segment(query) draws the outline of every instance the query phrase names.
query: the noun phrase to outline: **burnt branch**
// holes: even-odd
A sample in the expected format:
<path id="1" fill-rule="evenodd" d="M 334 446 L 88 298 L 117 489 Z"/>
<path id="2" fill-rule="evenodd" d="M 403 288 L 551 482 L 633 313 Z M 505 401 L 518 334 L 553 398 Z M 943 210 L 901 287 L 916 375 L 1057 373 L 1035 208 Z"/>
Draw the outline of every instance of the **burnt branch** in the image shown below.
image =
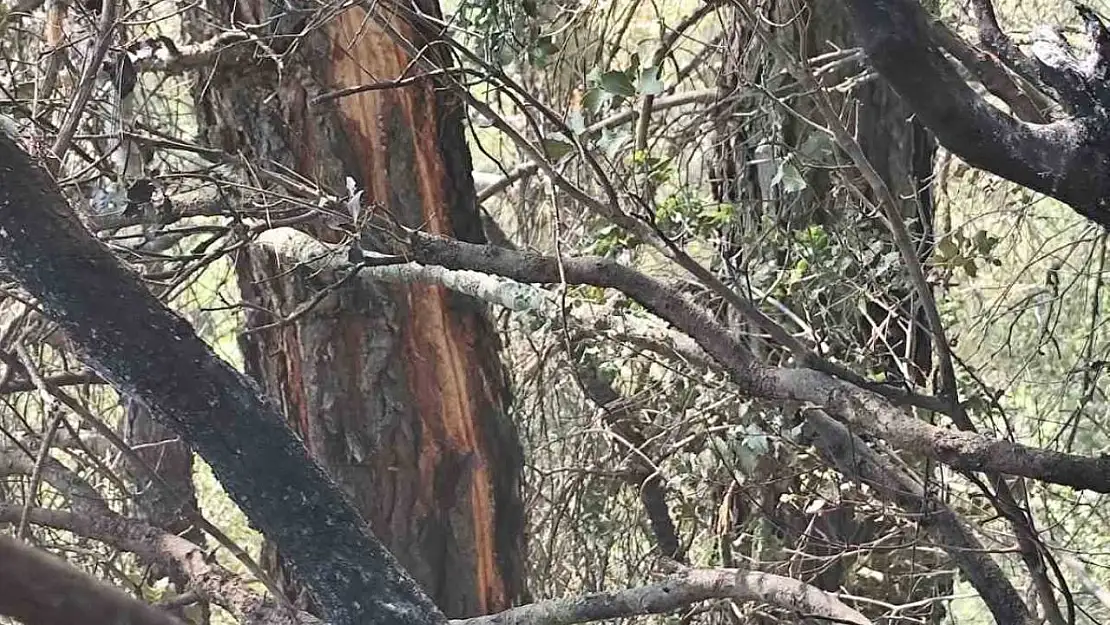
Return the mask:
<path id="1" fill-rule="evenodd" d="M 978 81 L 992 94 L 1002 100 L 1019 119 L 1029 122 L 1042 123 L 1049 121 L 1044 112 L 1046 107 L 1043 96 L 1033 90 L 1025 88 L 1019 77 L 1012 73 L 993 55 L 970 45 L 944 24 L 933 22 L 933 34 L 940 46 L 951 55 Z"/>
<path id="2" fill-rule="evenodd" d="M 859 42 L 866 52 L 871 63 L 946 148 L 973 166 L 1060 200 L 1096 223 L 1110 226 L 1110 121 L 1100 85 L 1094 85 L 1082 73 L 1066 68 L 1070 61 L 1060 60 L 1056 69 L 1025 55 L 999 27 L 991 4 L 986 0 L 976 0 L 975 6 L 983 44 L 1014 71 L 1041 86 L 1047 86 L 1058 95 L 1057 104 L 1075 116 L 1044 125 L 1019 121 L 987 102 L 972 90 L 935 44 L 929 17 L 917 0 L 843 0 L 853 19 Z"/>
<path id="3" fill-rule="evenodd" d="M 1084 24 L 1087 35 L 1091 40 L 1093 49 L 1084 71 L 1088 80 L 1101 82 L 1110 77 L 1110 34 L 1100 16 L 1090 8 L 1078 3 L 1075 7 Z"/>
<path id="4" fill-rule="evenodd" d="M 1031 58 L 1021 51 L 1009 36 L 1001 29 L 991 0 L 972 0 L 972 6 L 974 10 L 981 42 L 991 51 L 1016 71 L 1042 88 L 1047 87 L 1052 89 L 1062 98 L 1082 110 L 1089 111 L 1094 105 L 1080 75 L 1076 70 L 1073 63 L 1061 62 L 1046 62 L 1045 58 L 1037 56 Z"/>
<path id="5" fill-rule="evenodd" d="M 332 624 L 421 624 L 442 622 L 444 617 L 370 531 L 350 502 L 319 466 L 313 462 L 280 413 L 245 376 L 217 357 L 184 319 L 165 308 L 134 274 L 124 269 L 105 246 L 93 238 L 67 206 L 55 183 L 6 136 L 0 136 L 0 267 L 39 302 L 46 316 L 63 330 L 93 369 L 122 394 L 141 402 L 158 419 L 177 433 L 211 465 L 215 474 L 254 526 L 283 551 Z"/>

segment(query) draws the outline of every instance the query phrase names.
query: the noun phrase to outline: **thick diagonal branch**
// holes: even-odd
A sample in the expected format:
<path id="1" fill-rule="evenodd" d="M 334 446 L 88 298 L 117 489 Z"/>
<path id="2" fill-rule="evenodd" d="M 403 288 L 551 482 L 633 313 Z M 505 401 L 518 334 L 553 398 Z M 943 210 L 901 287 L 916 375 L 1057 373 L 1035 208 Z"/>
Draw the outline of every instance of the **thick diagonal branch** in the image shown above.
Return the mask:
<path id="1" fill-rule="evenodd" d="M 0 137 L 0 267 L 39 301 L 47 317 L 54 321 L 83 353 L 86 362 L 121 393 L 140 401 L 202 456 L 254 526 L 281 549 L 333 624 L 425 625 L 445 618 L 373 535 L 343 493 L 310 458 L 277 409 L 263 398 L 251 381 L 216 356 L 184 320 L 167 309 L 84 228 L 67 206 L 54 182 L 7 137 Z"/>

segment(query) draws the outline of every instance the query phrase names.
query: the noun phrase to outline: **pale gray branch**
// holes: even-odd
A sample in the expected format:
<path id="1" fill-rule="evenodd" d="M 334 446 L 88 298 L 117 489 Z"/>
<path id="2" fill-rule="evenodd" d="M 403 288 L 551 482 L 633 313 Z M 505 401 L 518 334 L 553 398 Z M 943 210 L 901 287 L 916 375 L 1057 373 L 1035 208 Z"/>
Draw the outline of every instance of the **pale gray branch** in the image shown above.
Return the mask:
<path id="1" fill-rule="evenodd" d="M 714 599 L 729 599 L 739 602 L 760 602 L 788 610 L 799 616 L 825 619 L 833 622 L 867 625 L 872 622 L 857 611 L 845 605 L 833 595 L 794 579 L 768 573 L 730 569 L 689 569 L 655 584 L 627 589 L 533 603 L 492 615 L 451 621 L 451 625 L 565 625 L 651 614 L 661 614 L 685 608 L 697 602 Z"/>

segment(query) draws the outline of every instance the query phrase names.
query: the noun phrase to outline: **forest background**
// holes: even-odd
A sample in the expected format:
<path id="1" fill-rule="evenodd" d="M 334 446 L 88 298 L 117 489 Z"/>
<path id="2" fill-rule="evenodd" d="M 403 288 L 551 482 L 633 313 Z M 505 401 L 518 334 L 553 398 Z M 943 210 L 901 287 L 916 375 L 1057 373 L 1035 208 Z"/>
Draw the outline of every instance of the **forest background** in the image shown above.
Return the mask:
<path id="1" fill-rule="evenodd" d="M 404 568 L 445 616 L 462 622 L 505 611 L 533 625 L 612 619 L 720 623 L 1099 623 L 1110 620 L 1108 414 L 1102 374 L 1107 366 L 1105 181 L 1110 35 L 1091 8 L 1056 2 L 708 1 L 298 2 L 23 0 L 0 10 L 0 112 L 4 112 L 4 200 L 25 198 L 22 158 L 37 162 L 62 237 L 34 237 L 0 218 L 0 522 L 8 533 L 185 622 L 398 622 L 380 612 L 398 596 L 434 613 L 393 571 Z M 263 418 L 279 414 L 373 532 L 394 557 L 336 564 L 351 552 L 329 550 L 324 479 Z M 385 574 L 382 594 L 344 621 L 354 590 L 327 576 L 345 566 Z M 134 309 L 120 267 L 184 320 L 230 369 L 224 371 L 150 300 Z M 1068 162 L 1036 143 L 1077 119 L 1086 134 L 1066 135 Z M 88 280 L 60 270 L 81 248 Z M 80 247 L 89 233 L 118 263 Z M 30 624 L 50 611 L 7 612 Z"/>

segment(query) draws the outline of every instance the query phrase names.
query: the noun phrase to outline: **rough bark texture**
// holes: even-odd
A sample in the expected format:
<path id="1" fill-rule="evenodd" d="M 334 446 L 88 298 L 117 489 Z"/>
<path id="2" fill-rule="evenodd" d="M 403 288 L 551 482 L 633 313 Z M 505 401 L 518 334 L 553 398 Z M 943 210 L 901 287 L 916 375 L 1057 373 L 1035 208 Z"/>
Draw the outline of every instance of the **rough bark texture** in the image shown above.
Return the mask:
<path id="1" fill-rule="evenodd" d="M 172 313 L 98 241 L 93 239 L 65 202 L 56 184 L 4 135 L 0 134 L 0 262 L 6 274 L 39 303 L 45 316 L 56 323 L 78 349 L 89 366 L 121 394 L 136 398 L 202 456 L 253 525 L 280 547 L 333 625 L 425 625 L 443 620 L 443 615 L 375 538 L 347 498 L 308 455 L 276 409 L 245 376 L 217 357 L 183 318 Z"/>
<path id="2" fill-rule="evenodd" d="M 193 457 L 192 452 L 173 430 L 156 421 L 141 403 L 126 399 L 126 417 L 124 427 L 124 438 L 135 450 L 137 455 L 151 468 L 155 470 L 161 479 L 174 488 L 175 493 L 169 492 L 138 468 L 126 466 L 137 486 L 132 515 L 136 518 L 200 544 L 204 543 L 204 534 L 193 526 L 184 510 L 198 511 L 195 489 L 192 480 Z"/>
<path id="3" fill-rule="evenodd" d="M 156 483 L 155 479 L 144 471 L 124 463 L 130 478 L 137 488 L 132 503 L 132 514 L 136 518 L 202 546 L 205 544 L 205 534 L 188 519 L 199 512 L 195 487 L 192 479 L 193 459 L 192 450 L 169 428 L 155 420 L 148 409 L 139 402 L 126 398 L 126 410 L 123 436 L 128 444 L 137 449 L 136 453 L 157 475 L 163 483 Z M 179 591 L 186 587 L 188 580 L 152 561 L 145 563 L 152 567 L 149 573 L 154 580 L 168 575 Z M 200 607 L 202 621 L 207 622 L 208 618 L 206 606 Z M 185 608 L 181 608 L 174 613 L 184 617 Z"/>
<path id="4" fill-rule="evenodd" d="M 482 305 L 437 286 L 345 284 L 294 322 L 273 326 L 338 278 L 284 267 L 270 252 L 257 249 L 239 255 L 236 269 L 244 300 L 252 305 L 242 346 L 249 373 L 277 400 L 311 452 L 346 491 L 390 549 L 450 617 L 472 616 L 506 609 L 523 594 L 520 442 L 506 416 L 506 388 L 496 338 Z M 215 144 L 264 162 L 278 162 L 341 194 L 348 175 L 365 191 L 364 202 L 380 204 L 408 226 L 473 242 L 483 242 L 459 102 L 427 80 L 406 88 L 366 92 L 312 107 L 311 98 L 329 90 L 400 78 L 410 67 L 411 57 L 360 7 L 340 12 L 301 40 L 282 73 L 266 66 L 218 71 L 200 94 L 203 124 Z M 233 7 L 250 22 L 262 22 L 271 5 L 257 1 L 214 3 L 215 14 L 229 18 Z M 419 47 L 422 37 L 396 16 L 391 24 Z M 334 237 L 321 222 L 306 228 L 324 240 Z"/>

